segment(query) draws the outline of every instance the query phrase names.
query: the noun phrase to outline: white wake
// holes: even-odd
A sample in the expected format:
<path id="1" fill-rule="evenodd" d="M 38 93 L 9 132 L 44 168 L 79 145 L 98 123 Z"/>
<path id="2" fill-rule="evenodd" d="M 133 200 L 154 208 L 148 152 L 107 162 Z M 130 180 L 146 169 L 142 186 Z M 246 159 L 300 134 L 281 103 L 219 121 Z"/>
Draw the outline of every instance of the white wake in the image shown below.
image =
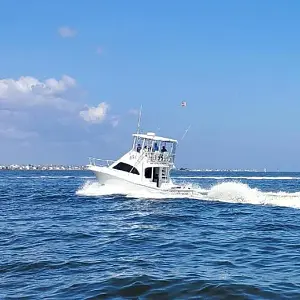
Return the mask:
<path id="1" fill-rule="evenodd" d="M 290 177 L 284 176 L 286 177 L 267 176 L 178 176 L 175 178 L 184 179 L 214 179 L 219 180 L 230 179 L 235 180 L 239 179 L 252 180 L 300 180 L 300 177 Z"/>
<path id="2" fill-rule="evenodd" d="M 194 199 L 198 199 L 210 201 L 217 201 L 235 203 L 240 203 L 262 205 L 284 206 L 285 207 L 300 208 L 300 192 L 291 193 L 285 192 L 264 192 L 255 188 L 251 188 L 246 184 L 238 182 L 224 182 L 217 184 L 208 189 L 204 189 L 198 186 L 196 189 L 198 195 L 191 197 Z M 180 195 L 163 194 L 159 192 L 153 193 L 154 192 L 142 191 L 133 189 L 129 190 L 122 186 L 100 185 L 98 182 L 88 181 L 76 192 L 77 195 L 88 196 L 123 195 L 127 197 L 152 199 L 175 198 L 184 198 Z"/>

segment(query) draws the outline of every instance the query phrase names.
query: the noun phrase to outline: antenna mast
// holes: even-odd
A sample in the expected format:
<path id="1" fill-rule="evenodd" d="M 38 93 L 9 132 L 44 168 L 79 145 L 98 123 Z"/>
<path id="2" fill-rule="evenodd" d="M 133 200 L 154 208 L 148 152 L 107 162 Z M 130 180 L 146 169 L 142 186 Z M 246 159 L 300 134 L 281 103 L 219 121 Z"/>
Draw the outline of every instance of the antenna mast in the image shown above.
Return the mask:
<path id="1" fill-rule="evenodd" d="M 141 104 L 140 108 L 138 121 L 137 130 L 138 135 L 140 132 L 140 128 L 141 118 L 142 110 L 142 106 Z"/>

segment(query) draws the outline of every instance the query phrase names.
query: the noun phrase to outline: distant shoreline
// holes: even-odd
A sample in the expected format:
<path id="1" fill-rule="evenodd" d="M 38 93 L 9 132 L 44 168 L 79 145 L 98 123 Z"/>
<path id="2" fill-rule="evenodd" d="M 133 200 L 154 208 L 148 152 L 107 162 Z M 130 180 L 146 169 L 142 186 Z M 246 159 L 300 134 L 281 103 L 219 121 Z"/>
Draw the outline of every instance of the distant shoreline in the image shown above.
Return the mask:
<path id="1" fill-rule="evenodd" d="M 88 166 L 74 165 L 32 165 L 34 164 L 23 165 L 14 164 L 12 165 L 0 165 L 0 171 L 84 171 L 88 170 L 87 167 Z M 247 170 L 235 169 L 199 169 L 179 168 L 174 169 L 177 171 L 199 172 L 205 172 L 209 173 L 210 172 L 245 172 L 262 173 L 266 172 L 264 170 L 246 169 Z M 277 171 L 272 171 L 275 172 Z"/>
<path id="2" fill-rule="evenodd" d="M 10 165 L 8 166 L 0 166 L 0 171 L 76 171 L 87 170 L 87 166 L 73 166 L 53 165 L 36 165 L 38 166 L 32 165 Z"/>

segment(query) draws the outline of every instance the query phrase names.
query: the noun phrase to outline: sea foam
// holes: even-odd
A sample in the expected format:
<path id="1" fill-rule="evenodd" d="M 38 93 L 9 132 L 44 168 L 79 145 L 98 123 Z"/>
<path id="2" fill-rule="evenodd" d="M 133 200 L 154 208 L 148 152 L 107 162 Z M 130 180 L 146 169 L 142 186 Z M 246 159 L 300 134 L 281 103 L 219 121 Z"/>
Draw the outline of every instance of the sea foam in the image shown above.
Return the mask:
<path id="1" fill-rule="evenodd" d="M 268 205 L 300 208 L 300 192 L 293 193 L 283 192 L 264 192 L 256 188 L 251 188 L 246 184 L 238 182 L 224 182 L 213 185 L 210 189 L 206 189 L 193 185 L 196 190 L 196 194 L 189 198 L 210 201 L 216 201 L 234 203 L 239 203 L 259 205 Z M 139 189 L 128 189 L 120 185 L 119 186 L 111 185 L 101 185 L 97 182 L 92 181 L 87 181 L 76 193 L 77 195 L 86 196 L 123 195 L 127 197 L 152 199 L 188 198 L 185 196 L 168 194 L 157 192 L 142 191 Z"/>

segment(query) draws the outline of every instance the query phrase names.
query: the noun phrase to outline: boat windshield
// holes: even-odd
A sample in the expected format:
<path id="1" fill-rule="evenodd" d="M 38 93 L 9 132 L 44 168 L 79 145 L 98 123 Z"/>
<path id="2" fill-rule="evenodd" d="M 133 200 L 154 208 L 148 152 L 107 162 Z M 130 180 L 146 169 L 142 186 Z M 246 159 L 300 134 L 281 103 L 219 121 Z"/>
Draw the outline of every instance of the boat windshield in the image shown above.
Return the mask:
<path id="1" fill-rule="evenodd" d="M 144 151 L 151 152 L 160 152 L 164 153 L 165 152 L 172 155 L 175 155 L 176 151 L 176 144 L 175 142 L 165 141 L 156 140 L 152 138 L 153 139 L 151 139 L 136 137 L 133 144 L 133 150 L 134 150 L 138 152 L 146 152 Z"/>

